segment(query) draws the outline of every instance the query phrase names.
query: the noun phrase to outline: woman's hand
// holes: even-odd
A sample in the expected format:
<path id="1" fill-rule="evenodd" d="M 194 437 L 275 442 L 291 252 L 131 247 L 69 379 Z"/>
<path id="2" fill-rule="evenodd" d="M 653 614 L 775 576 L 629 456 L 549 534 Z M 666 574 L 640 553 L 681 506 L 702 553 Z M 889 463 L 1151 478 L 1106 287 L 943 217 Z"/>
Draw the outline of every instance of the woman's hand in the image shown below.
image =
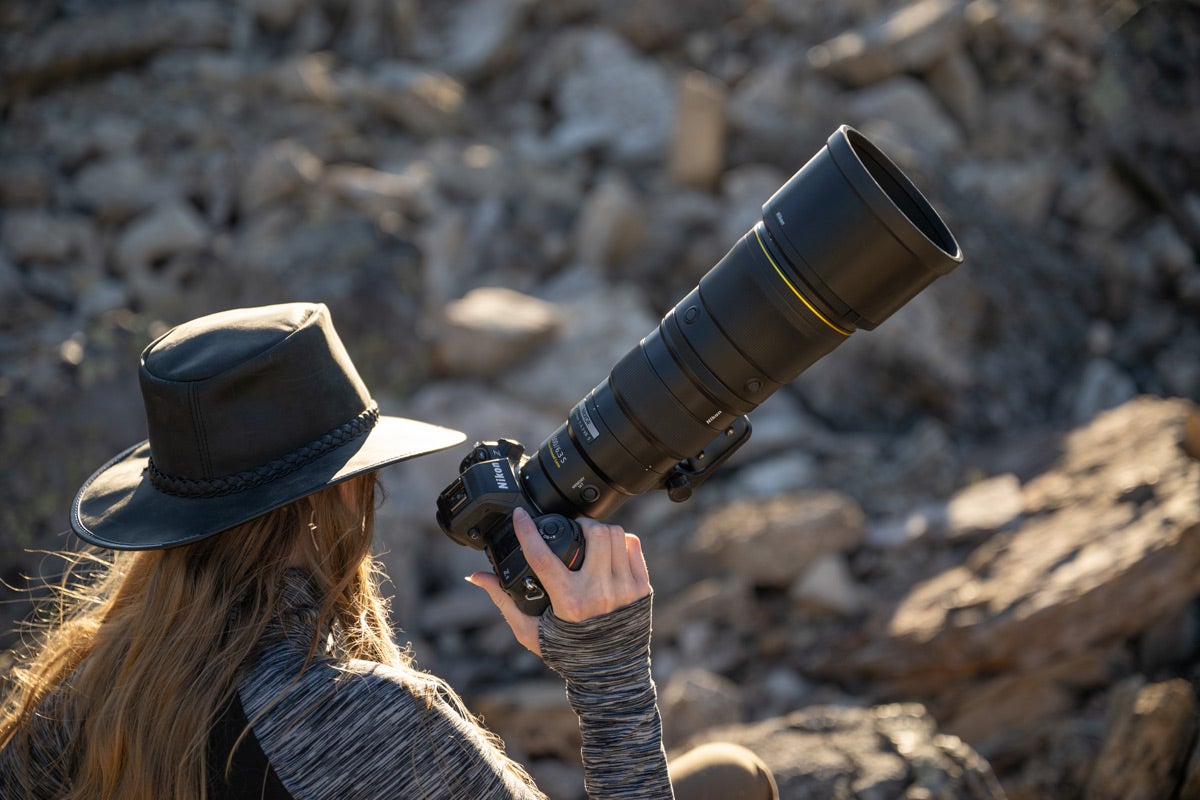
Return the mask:
<path id="1" fill-rule="evenodd" d="M 580 622 L 612 611 L 647 596 L 651 589 L 646 565 L 639 538 L 618 526 L 605 524 L 586 518 L 579 519 L 586 541 L 584 563 L 579 571 L 570 571 L 542 539 L 529 515 L 521 508 L 513 513 L 514 528 L 527 561 L 548 595 L 556 616 L 563 621 Z M 469 582 L 486 590 L 504 617 L 519 642 L 541 657 L 538 635 L 539 618 L 524 614 L 501 588 L 498 578 L 491 572 L 477 572 L 466 578 Z"/>

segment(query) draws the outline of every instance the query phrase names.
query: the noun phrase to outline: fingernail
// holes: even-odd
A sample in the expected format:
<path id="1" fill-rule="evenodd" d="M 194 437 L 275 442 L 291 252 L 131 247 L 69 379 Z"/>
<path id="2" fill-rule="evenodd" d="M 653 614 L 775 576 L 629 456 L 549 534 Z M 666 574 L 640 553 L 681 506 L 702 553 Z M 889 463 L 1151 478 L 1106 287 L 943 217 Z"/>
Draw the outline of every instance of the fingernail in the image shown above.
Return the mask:
<path id="1" fill-rule="evenodd" d="M 476 586 L 478 585 L 474 578 L 474 574 L 470 575 L 464 576 L 464 580 L 469 583 Z"/>
<path id="2" fill-rule="evenodd" d="M 522 518 L 524 520 L 528 520 L 532 518 L 524 508 L 518 507 L 513 512 L 514 519 L 518 518 Z"/>

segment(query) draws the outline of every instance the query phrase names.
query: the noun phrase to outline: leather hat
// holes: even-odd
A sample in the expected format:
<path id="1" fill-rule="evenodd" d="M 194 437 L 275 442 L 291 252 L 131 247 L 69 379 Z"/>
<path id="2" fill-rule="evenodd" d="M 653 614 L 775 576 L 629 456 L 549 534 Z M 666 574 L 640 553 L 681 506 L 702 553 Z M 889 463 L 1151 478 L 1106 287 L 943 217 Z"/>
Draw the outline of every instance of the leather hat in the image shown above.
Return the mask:
<path id="1" fill-rule="evenodd" d="M 94 473 L 79 491 L 72 506 L 71 525 L 80 538 L 105 548 L 134 550 L 163 548 L 196 542 L 323 488 L 386 465 L 454 446 L 465 438 L 457 431 L 413 420 L 381 415 L 334 329 L 328 309 L 323 304 L 295 303 L 221 312 L 179 325 L 149 344 L 141 354 L 139 372 L 149 438 L 119 454 Z"/>

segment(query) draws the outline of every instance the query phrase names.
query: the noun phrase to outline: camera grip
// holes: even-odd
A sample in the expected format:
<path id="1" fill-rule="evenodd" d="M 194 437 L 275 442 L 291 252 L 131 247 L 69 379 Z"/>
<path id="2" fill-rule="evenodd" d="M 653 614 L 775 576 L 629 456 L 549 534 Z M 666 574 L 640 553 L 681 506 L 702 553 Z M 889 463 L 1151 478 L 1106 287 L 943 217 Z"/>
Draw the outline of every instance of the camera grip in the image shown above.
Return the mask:
<path id="1" fill-rule="evenodd" d="M 534 518 L 534 522 L 543 539 L 563 564 L 573 571 L 580 569 L 583 561 L 585 545 L 582 528 L 576 520 L 559 514 L 546 514 Z M 550 604 L 548 595 L 519 550 L 513 555 L 520 555 L 523 568 L 513 573 L 508 583 L 502 582 L 502 586 L 523 613 L 538 617 Z"/>

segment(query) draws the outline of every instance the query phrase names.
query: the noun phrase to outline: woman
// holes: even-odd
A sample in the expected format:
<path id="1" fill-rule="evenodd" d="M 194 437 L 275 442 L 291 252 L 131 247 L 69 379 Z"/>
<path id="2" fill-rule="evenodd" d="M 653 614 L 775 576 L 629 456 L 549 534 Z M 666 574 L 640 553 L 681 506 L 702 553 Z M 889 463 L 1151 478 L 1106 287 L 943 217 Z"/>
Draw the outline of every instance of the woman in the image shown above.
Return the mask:
<path id="1" fill-rule="evenodd" d="M 84 483 L 71 509 L 72 529 L 96 549 L 78 557 L 54 610 L 53 623 L 15 668 L 0 716 L 0 796 L 7 798 L 381 798 L 386 797 L 541 798 L 526 772 L 505 756 L 498 740 L 477 724 L 448 685 L 415 668 L 393 639 L 371 549 L 376 469 L 462 442 L 462 433 L 415 421 L 381 415 L 341 344 L 324 305 L 289 304 L 223 312 L 180 325 L 150 344 L 142 354 L 139 373 L 150 438 L 113 458 Z M 468 578 L 489 592 L 519 640 L 565 678 L 570 701 L 580 717 L 586 787 L 590 797 L 672 797 L 649 663 L 650 585 L 639 541 L 619 528 L 582 519 L 588 555 L 580 572 L 570 572 L 551 554 L 526 515 L 516 514 L 516 533 L 554 605 L 539 619 L 520 613 L 489 572 Z"/>

